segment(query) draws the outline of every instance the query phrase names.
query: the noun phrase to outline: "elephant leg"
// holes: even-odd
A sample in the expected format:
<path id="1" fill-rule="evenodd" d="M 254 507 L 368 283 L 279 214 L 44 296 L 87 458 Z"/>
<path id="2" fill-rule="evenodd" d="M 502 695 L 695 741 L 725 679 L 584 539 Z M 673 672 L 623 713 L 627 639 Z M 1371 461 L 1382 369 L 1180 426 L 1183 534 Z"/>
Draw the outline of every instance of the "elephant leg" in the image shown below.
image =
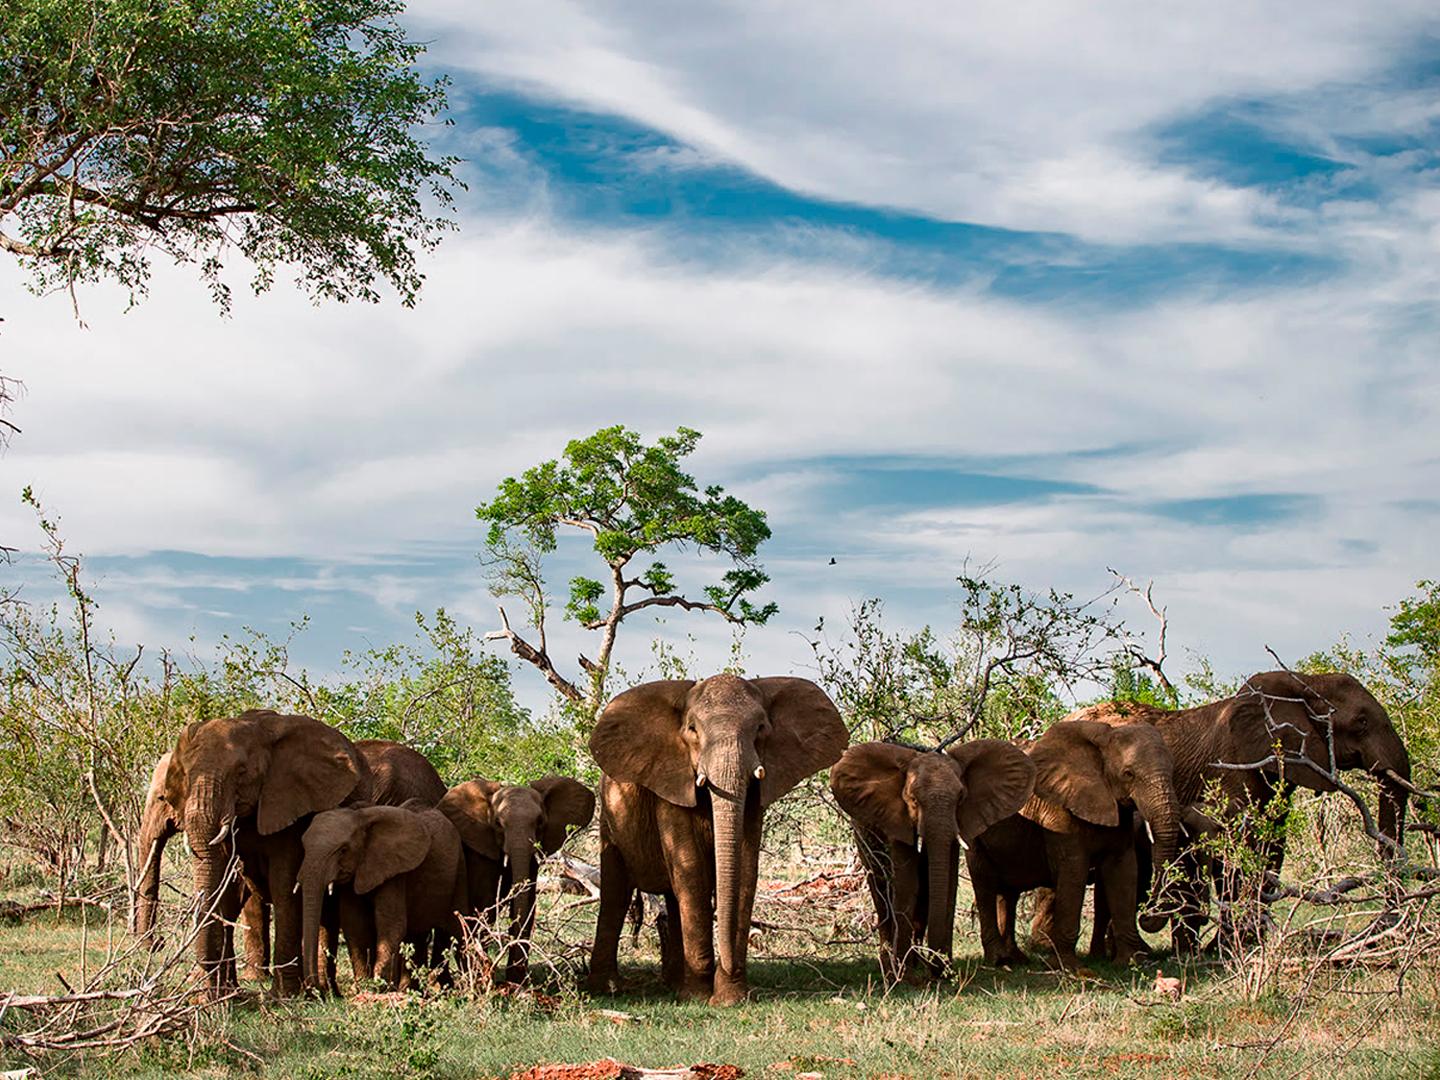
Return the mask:
<path id="1" fill-rule="evenodd" d="M 684 971 L 684 960 L 679 903 L 674 893 L 666 893 L 664 897 L 664 910 L 657 918 L 661 953 L 662 979 L 672 990 L 678 991 L 683 981 Z"/>
<path id="2" fill-rule="evenodd" d="M 923 927 L 920 912 L 925 878 L 920 857 L 911 848 L 892 843 L 892 893 L 894 908 L 894 923 L 890 946 L 892 970 L 886 977 L 894 981 L 904 979 L 914 952 L 917 925 Z"/>
<path id="3" fill-rule="evenodd" d="M 999 964 L 1024 965 L 1029 963 L 1030 959 L 1020 948 L 1016 939 L 1017 915 L 1019 892 L 1014 890 L 1007 890 L 997 897 L 997 905 L 996 916 L 1001 940 Z"/>
<path id="4" fill-rule="evenodd" d="M 997 966 L 1005 962 L 1005 952 L 999 920 L 1000 896 L 994 884 L 987 875 L 977 872 L 972 864 L 970 874 L 977 912 L 983 954 L 986 963 Z"/>
<path id="5" fill-rule="evenodd" d="M 1099 898 L 1103 896 L 1107 901 L 1107 922 L 1113 930 L 1115 946 L 1115 962 L 1127 966 L 1137 954 L 1144 954 L 1149 951 L 1139 932 L 1136 919 L 1137 889 L 1137 873 L 1134 849 L 1128 849 L 1101 862 L 1096 888 L 1097 902 L 1097 925 L 1100 919 Z"/>
<path id="6" fill-rule="evenodd" d="M 634 949 L 638 948 L 641 934 L 645 923 L 646 911 L 645 893 L 637 888 L 627 913 L 630 928 L 631 948 Z"/>
<path id="7" fill-rule="evenodd" d="M 283 997 L 298 994 L 302 987 L 301 940 L 301 905 L 295 888 L 298 878 L 301 847 L 295 825 L 271 838 L 277 842 L 272 849 L 269 866 L 274 928 L 274 990 Z"/>
<path id="8" fill-rule="evenodd" d="M 1053 917 L 1050 922 L 1050 953 L 1063 968 L 1074 971 L 1079 965 L 1074 951 L 1078 937 L 1088 872 L 1088 860 L 1085 853 L 1070 834 L 1047 836 L 1047 849 L 1054 878 Z"/>
<path id="9" fill-rule="evenodd" d="M 326 896 L 322 902 L 321 943 L 321 952 L 324 968 L 323 979 L 326 992 L 333 996 L 339 996 L 336 967 L 340 930 L 339 898 L 332 894 Z"/>
<path id="10" fill-rule="evenodd" d="M 250 886 L 240 916 L 244 924 L 244 957 L 243 976 L 250 981 L 264 979 L 269 963 L 269 929 L 268 906 L 258 890 Z"/>
<path id="11" fill-rule="evenodd" d="M 1049 952 L 1053 950 L 1054 928 L 1054 890 L 1049 888 L 1040 888 L 1032 891 L 1033 911 L 1030 937 L 1032 946 L 1040 951 Z M 1013 911 L 1007 913 L 1012 929 L 1014 925 Z M 1013 940 L 1013 929 L 1011 935 Z"/>
<path id="12" fill-rule="evenodd" d="M 884 849 L 884 841 L 877 837 L 856 831 L 857 848 L 876 915 L 876 926 L 879 939 L 879 961 L 883 977 L 888 981 L 897 981 L 904 973 L 896 971 L 896 959 L 893 949 L 896 925 L 891 863 L 888 853 Z"/>
<path id="13" fill-rule="evenodd" d="M 747 978 L 748 947 L 758 880 L 758 867 L 761 843 L 762 817 L 757 801 L 753 796 L 744 820 L 739 873 L 735 936 L 732 952 L 734 968 L 731 972 L 716 964 L 711 1004 L 721 1005 L 734 1004 L 745 1000 L 749 994 Z"/>
<path id="14" fill-rule="evenodd" d="M 408 978 L 400 952 L 406 926 L 406 905 L 403 879 L 397 878 L 385 883 L 374 891 L 375 954 L 374 977 L 381 980 L 390 988 L 398 988 L 402 975 Z"/>
<path id="15" fill-rule="evenodd" d="M 601 849 L 601 885 L 600 906 L 591 957 L 587 986 L 591 993 L 608 993 L 619 989 L 618 948 L 630 900 L 635 890 L 634 880 L 618 847 L 607 843 Z"/>
<path id="16" fill-rule="evenodd" d="M 682 1000 L 710 998 L 714 991 L 714 976 L 715 968 L 713 942 L 714 925 L 713 894 L 706 876 L 702 888 L 693 881 L 678 883 L 676 893 L 680 916 L 683 969 L 679 994 Z"/>
<path id="17" fill-rule="evenodd" d="M 363 989 L 373 976 L 375 963 L 375 935 L 373 918 L 368 910 L 368 902 L 357 897 L 342 897 L 339 907 L 340 924 L 344 934 L 351 963 L 356 992 Z"/>
<path id="18" fill-rule="evenodd" d="M 1093 922 L 1089 953 L 1089 958 L 1097 960 L 1114 958 L 1115 939 L 1112 928 L 1111 899 L 1103 876 L 1098 878 L 1094 887 Z"/>
<path id="19" fill-rule="evenodd" d="M 238 985 L 234 932 L 235 926 L 240 918 L 243 904 L 243 887 L 238 878 L 228 886 L 219 907 L 218 914 L 222 922 L 220 964 L 219 968 L 221 981 L 226 987 L 234 987 Z"/>

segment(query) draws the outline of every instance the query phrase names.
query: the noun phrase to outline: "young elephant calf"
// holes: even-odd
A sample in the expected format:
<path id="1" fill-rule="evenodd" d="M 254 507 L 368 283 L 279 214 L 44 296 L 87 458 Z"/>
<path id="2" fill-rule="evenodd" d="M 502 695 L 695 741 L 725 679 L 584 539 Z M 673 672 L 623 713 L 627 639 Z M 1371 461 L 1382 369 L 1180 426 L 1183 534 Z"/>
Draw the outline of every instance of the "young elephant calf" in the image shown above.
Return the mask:
<path id="1" fill-rule="evenodd" d="M 319 967 L 319 939 L 323 899 L 332 888 L 337 892 L 341 927 L 346 939 L 357 985 L 373 978 L 405 990 L 411 980 L 399 946 L 410 944 L 417 958 L 440 968 L 446 944 L 460 933 L 457 913 L 466 910 L 467 896 L 460 837 L 445 815 L 414 799 L 401 807 L 377 806 L 338 809 L 317 814 L 303 836 L 305 856 L 298 876 L 303 894 L 303 961 L 306 986 L 323 989 L 323 975 Z"/>
<path id="2" fill-rule="evenodd" d="M 551 774 L 529 785 L 507 785 L 479 778 L 453 787 L 442 799 L 438 808 L 457 829 L 464 847 L 469 906 L 464 914 L 479 914 L 487 928 L 495 922 L 501 904 L 509 899 L 511 915 L 507 978 L 510 983 L 523 983 L 527 977 L 529 944 L 533 929 L 538 862 L 558 850 L 571 830 L 588 826 L 594 813 L 595 797 L 587 787 L 569 778 Z"/>

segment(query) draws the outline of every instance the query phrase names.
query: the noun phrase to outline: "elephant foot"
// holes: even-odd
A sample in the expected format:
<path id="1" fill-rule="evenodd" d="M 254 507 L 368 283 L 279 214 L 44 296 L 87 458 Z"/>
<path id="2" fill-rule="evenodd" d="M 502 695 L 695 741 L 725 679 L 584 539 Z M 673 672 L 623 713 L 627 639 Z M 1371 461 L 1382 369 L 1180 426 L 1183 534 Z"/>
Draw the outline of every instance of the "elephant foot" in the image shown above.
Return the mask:
<path id="1" fill-rule="evenodd" d="M 1046 965 L 1052 970 L 1058 970 L 1073 974 L 1082 970 L 1078 957 L 1072 952 L 1051 952 L 1045 956 Z"/>
<path id="2" fill-rule="evenodd" d="M 1142 963 L 1149 960 L 1150 955 L 1149 950 L 1143 946 L 1130 948 L 1117 948 L 1113 961 L 1120 966 L 1130 966 L 1138 962 Z"/>
<path id="3" fill-rule="evenodd" d="M 682 1001 L 709 1001 L 715 993 L 715 986 L 713 978 L 692 976 L 687 973 L 677 990 L 677 998 Z"/>
<path id="4" fill-rule="evenodd" d="M 735 980 L 723 979 L 717 975 L 715 982 L 714 990 L 708 1000 L 711 1006 L 727 1006 L 739 1004 L 745 1002 L 749 996 L 749 988 L 743 980 Z"/>
<path id="5" fill-rule="evenodd" d="M 617 971 L 592 971 L 586 978 L 586 989 L 588 993 L 596 995 L 608 995 L 621 992 L 626 988 Z"/>

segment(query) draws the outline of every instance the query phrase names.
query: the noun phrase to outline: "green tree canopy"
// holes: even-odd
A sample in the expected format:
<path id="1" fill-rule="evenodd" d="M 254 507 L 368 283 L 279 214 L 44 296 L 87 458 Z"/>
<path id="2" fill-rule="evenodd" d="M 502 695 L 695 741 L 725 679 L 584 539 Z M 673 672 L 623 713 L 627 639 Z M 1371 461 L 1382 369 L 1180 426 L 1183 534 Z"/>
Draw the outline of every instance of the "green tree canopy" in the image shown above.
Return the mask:
<path id="1" fill-rule="evenodd" d="M 395 22 L 402 5 L 393 0 L 5 0 L 0 36 L 0 248 L 28 261 L 38 290 L 109 277 L 142 295 L 155 251 L 182 262 L 195 261 L 222 307 L 230 298 L 221 276 L 223 255 L 236 248 L 255 266 L 255 290 L 268 288 L 279 265 L 294 266 L 298 282 L 315 298 L 377 300 L 379 283 L 388 282 L 409 305 L 421 286 L 415 248 L 432 245 L 447 222 L 426 207 L 427 196 L 440 213 L 449 204 L 455 158 L 432 156 L 416 131 L 444 107 L 444 83 L 424 80 L 413 66 L 424 49 Z"/>
<path id="2" fill-rule="evenodd" d="M 702 490 L 680 464 L 697 446 L 701 433 L 683 427 L 647 446 L 638 433 L 616 425 L 568 443 L 562 459 L 546 461 L 502 482 L 494 499 L 477 507 L 477 518 L 489 524 L 486 557 L 495 596 L 520 598 L 525 604 L 537 639 L 533 643 L 513 630 L 502 607 L 503 629 L 488 636 L 508 640 L 513 652 L 540 670 L 555 689 L 593 714 L 603 700 L 605 680 L 619 626 L 631 614 L 654 607 L 713 612 L 735 625 L 764 623 L 777 609 L 775 603 L 757 604 L 750 597 L 770 579 L 755 561 L 757 549 L 771 534 L 764 514 L 713 485 Z M 607 571 L 604 581 L 580 575 L 571 580 L 565 616 L 601 635 L 594 660 L 581 656 L 580 663 L 591 679 L 586 690 L 558 672 L 547 650 L 546 623 L 548 604 L 542 571 L 543 555 L 555 551 L 561 529 L 588 534 Z M 730 566 L 695 598 L 679 593 L 671 568 L 652 556 L 666 547 L 721 556 Z"/>

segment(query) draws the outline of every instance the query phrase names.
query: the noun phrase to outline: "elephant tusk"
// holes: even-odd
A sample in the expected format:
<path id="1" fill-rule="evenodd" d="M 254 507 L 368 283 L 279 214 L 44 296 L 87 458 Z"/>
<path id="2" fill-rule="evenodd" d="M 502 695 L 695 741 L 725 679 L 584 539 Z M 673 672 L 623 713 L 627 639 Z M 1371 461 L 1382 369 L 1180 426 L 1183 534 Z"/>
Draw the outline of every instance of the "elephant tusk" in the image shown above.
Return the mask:
<path id="1" fill-rule="evenodd" d="M 923 854 L 924 846 L 924 839 L 923 835 L 917 835 L 916 844 L 916 848 L 917 854 Z"/>
<path id="2" fill-rule="evenodd" d="M 702 788 L 708 783 L 708 777 L 702 772 L 697 774 L 696 779 L 696 788 Z"/>
<path id="3" fill-rule="evenodd" d="M 1380 770 L 1380 775 L 1409 793 L 1419 797 L 1429 799 L 1440 798 L 1440 794 L 1419 788 L 1393 770 L 1387 768 Z"/>
<path id="4" fill-rule="evenodd" d="M 965 851 L 969 851 L 969 845 L 963 835 L 957 834 L 957 840 L 961 849 Z"/>
<path id="5" fill-rule="evenodd" d="M 763 765 L 757 765 L 753 774 L 756 780 L 763 780 L 765 776 L 765 769 Z"/>
<path id="6" fill-rule="evenodd" d="M 1144 820 L 1147 837 L 1152 845 L 1155 843 L 1155 839 L 1152 826 L 1148 819 Z"/>
<path id="7" fill-rule="evenodd" d="M 333 880 L 327 884 L 327 896 L 333 895 L 334 884 Z"/>
<path id="8" fill-rule="evenodd" d="M 233 829 L 234 823 L 233 817 L 226 820 L 217 834 L 214 839 L 210 842 L 210 846 L 216 846 L 222 844 L 226 840 Z"/>
<path id="9" fill-rule="evenodd" d="M 301 888 L 301 881 L 297 880 L 292 890 L 292 895 L 300 893 Z"/>

